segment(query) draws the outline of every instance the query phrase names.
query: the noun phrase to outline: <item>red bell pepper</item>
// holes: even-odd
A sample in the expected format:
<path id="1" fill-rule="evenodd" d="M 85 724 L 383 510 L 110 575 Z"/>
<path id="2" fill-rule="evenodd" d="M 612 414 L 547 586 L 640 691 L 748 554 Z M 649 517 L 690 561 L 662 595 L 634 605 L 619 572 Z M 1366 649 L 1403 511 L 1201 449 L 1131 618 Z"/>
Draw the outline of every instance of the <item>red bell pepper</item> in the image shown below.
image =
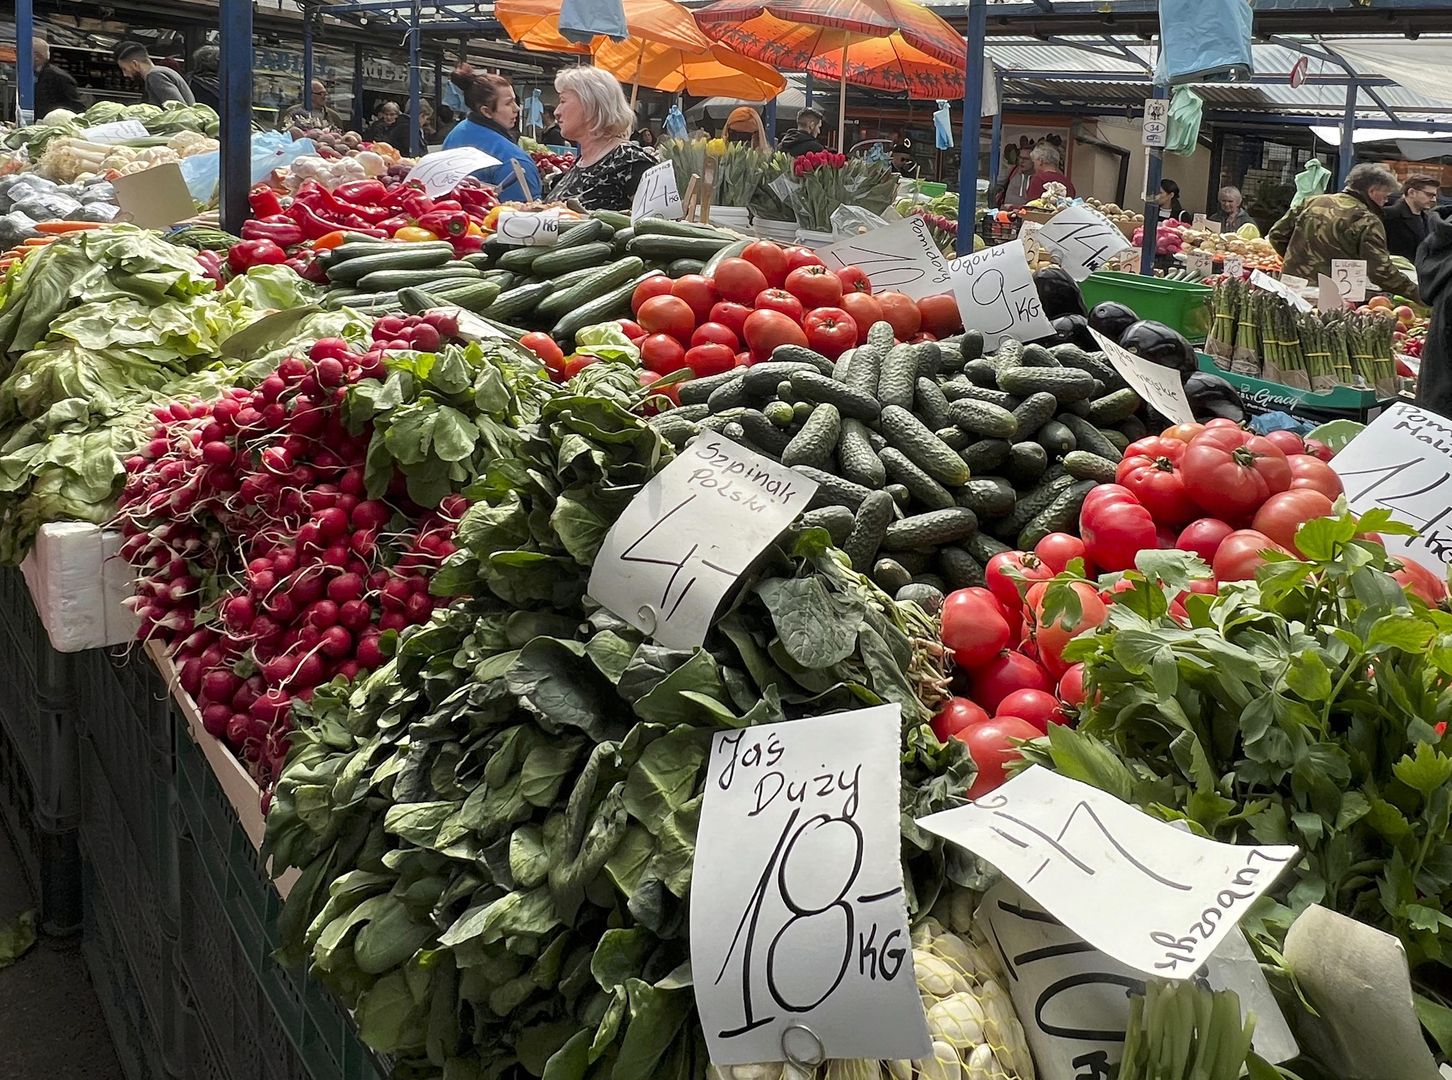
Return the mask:
<path id="1" fill-rule="evenodd" d="M 254 214 L 258 217 L 265 217 L 274 216 L 282 213 L 283 207 L 277 193 L 267 185 L 259 185 L 249 191 L 249 204 Z"/>
<path id="2" fill-rule="evenodd" d="M 233 272 L 239 274 L 244 273 L 253 266 L 284 264 L 287 260 L 286 252 L 276 243 L 267 239 L 243 240 L 231 247 L 228 252 L 228 265 Z"/>
<path id="3" fill-rule="evenodd" d="M 404 200 L 403 208 L 413 219 L 420 219 L 434 210 L 434 201 L 421 191 L 414 191 L 409 197 Z"/>
<path id="4" fill-rule="evenodd" d="M 405 215 L 398 215 L 378 223 L 377 227 L 390 237 L 397 233 L 401 229 L 413 225 L 412 219 Z"/>
<path id="5" fill-rule="evenodd" d="M 335 188 L 333 194 L 339 199 L 356 207 L 380 208 L 383 199 L 388 195 L 388 189 L 376 178 L 345 183 Z"/>
<path id="6" fill-rule="evenodd" d="M 302 228 L 293 220 L 285 214 L 277 214 L 267 217 L 244 222 L 241 229 L 241 236 L 247 240 L 270 240 L 282 247 L 291 247 L 302 243 L 306 237 Z"/>
<path id="7" fill-rule="evenodd" d="M 405 182 L 391 189 L 385 197 L 380 201 L 380 205 L 397 210 L 404 210 L 408 201 L 413 198 L 423 194 L 422 187 L 413 183 Z"/>
<path id="8" fill-rule="evenodd" d="M 287 215 L 301 228 L 307 239 L 315 240 L 340 228 L 355 228 L 354 222 L 326 217 L 317 210 L 303 202 L 295 200 Z"/>
<path id="9" fill-rule="evenodd" d="M 223 289 L 225 282 L 225 277 L 222 271 L 223 261 L 218 252 L 208 249 L 203 249 L 196 253 L 196 260 L 203 268 L 207 277 L 214 281 L 216 289 Z"/>
<path id="10" fill-rule="evenodd" d="M 288 259 L 285 263 L 306 281 L 325 285 L 329 281 L 321 259 L 315 255 L 298 255 Z"/>
<path id="11" fill-rule="evenodd" d="M 435 210 L 419 216 L 418 225 L 441 238 L 450 239 L 465 235 L 471 222 L 470 216 L 461 210 Z"/>
<path id="12" fill-rule="evenodd" d="M 448 238 L 453 247 L 456 257 L 460 258 L 467 254 L 471 254 L 482 250 L 485 240 L 482 235 L 471 235 L 465 234 Z"/>
<path id="13" fill-rule="evenodd" d="M 457 199 L 449 198 L 449 199 L 434 200 L 434 211 L 457 211 L 465 209 Z"/>

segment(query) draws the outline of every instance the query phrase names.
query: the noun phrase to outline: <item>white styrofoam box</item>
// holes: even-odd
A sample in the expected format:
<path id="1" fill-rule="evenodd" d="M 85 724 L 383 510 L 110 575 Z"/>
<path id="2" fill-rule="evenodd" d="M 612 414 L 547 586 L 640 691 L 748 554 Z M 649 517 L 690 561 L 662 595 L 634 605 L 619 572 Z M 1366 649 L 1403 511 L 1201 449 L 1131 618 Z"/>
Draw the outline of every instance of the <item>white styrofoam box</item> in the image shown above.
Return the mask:
<path id="1" fill-rule="evenodd" d="M 31 596 L 54 650 L 65 653 L 122 644 L 135 639 L 138 619 L 121 603 L 132 591 L 133 570 L 118 554 L 122 541 L 121 533 L 86 523 L 70 522 L 47 524 L 40 529 L 34 548 L 21 565 Z"/>

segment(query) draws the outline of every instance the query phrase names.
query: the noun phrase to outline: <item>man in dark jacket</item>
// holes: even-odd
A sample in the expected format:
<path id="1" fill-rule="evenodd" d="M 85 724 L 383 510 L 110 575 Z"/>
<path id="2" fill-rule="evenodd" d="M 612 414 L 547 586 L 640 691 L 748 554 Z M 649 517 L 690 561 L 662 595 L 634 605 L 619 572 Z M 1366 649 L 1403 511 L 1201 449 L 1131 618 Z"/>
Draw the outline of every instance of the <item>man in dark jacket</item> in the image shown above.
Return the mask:
<path id="1" fill-rule="evenodd" d="M 48 113 L 59 108 L 81 113 L 86 107 L 75 80 L 67 71 L 50 62 L 50 46 L 44 38 L 36 37 L 32 41 L 35 76 L 34 112 L 37 120 L 41 119 Z"/>
<path id="2" fill-rule="evenodd" d="M 795 157 L 824 150 L 819 135 L 824 116 L 811 107 L 804 107 L 798 113 L 795 127 L 786 132 L 779 140 L 778 149 L 782 152 Z"/>
<path id="3" fill-rule="evenodd" d="M 1389 253 L 1415 261 L 1417 249 L 1429 231 L 1430 210 L 1436 203 L 1440 185 L 1436 178 L 1425 175 L 1417 175 L 1409 178 L 1404 186 L 1401 200 L 1385 209 L 1383 216 Z"/>
<path id="4" fill-rule="evenodd" d="M 1416 397 L 1417 405 L 1452 419 L 1452 224 L 1435 215 L 1427 215 L 1429 231 L 1426 243 L 1420 247 L 1416 263 L 1422 300 L 1433 308 L 1421 360 Z"/>

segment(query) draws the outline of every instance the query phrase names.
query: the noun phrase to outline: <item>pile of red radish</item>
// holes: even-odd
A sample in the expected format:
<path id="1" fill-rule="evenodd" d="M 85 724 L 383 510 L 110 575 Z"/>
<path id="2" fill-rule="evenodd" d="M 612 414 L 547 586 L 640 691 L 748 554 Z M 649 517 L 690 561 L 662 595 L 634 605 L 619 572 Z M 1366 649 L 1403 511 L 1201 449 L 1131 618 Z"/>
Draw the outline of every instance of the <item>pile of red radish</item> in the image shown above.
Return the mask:
<path id="1" fill-rule="evenodd" d="M 383 663 L 379 634 L 427 621 L 436 605 L 428 590 L 430 573 L 453 551 L 452 532 L 468 503 L 454 494 L 432 512 L 409 502 L 399 475 L 383 498 L 368 497 L 364 465 L 372 431 L 349 432 L 340 414 L 349 387 L 361 379 L 384 377 L 382 358 L 393 337 L 359 353 L 341 339 L 322 339 L 303 357 L 286 358 L 255 390 L 235 389 L 215 402 L 178 403 L 155 411 L 158 427 L 142 452 L 126 461 L 127 478 L 118 519 L 125 537 L 121 554 L 139 570 L 132 605 L 141 618 L 140 637 L 160 639 L 172 653 L 183 689 L 195 699 L 208 732 L 231 745 L 266 792 L 286 757 L 291 704 L 338 674 L 351 678 Z"/>

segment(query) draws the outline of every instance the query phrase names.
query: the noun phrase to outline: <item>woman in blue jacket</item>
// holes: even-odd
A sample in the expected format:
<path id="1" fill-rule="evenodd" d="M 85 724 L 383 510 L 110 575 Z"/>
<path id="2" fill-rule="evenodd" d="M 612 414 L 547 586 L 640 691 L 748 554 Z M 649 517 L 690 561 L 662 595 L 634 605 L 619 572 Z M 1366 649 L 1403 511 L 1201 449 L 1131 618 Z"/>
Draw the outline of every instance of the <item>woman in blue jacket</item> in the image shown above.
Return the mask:
<path id="1" fill-rule="evenodd" d="M 452 129 L 444 140 L 443 148 L 475 147 L 499 160 L 501 164 L 480 170 L 472 175 L 496 188 L 502 201 L 525 202 L 539 198 L 541 183 L 537 168 L 528 153 L 519 147 L 513 130 L 520 114 L 520 108 L 511 83 L 505 76 L 495 74 L 475 75 L 469 65 L 461 65 L 452 76 L 452 80 L 462 93 L 469 112 L 466 118 Z M 520 163 L 529 189 L 522 191 L 513 167 L 514 161 Z"/>

